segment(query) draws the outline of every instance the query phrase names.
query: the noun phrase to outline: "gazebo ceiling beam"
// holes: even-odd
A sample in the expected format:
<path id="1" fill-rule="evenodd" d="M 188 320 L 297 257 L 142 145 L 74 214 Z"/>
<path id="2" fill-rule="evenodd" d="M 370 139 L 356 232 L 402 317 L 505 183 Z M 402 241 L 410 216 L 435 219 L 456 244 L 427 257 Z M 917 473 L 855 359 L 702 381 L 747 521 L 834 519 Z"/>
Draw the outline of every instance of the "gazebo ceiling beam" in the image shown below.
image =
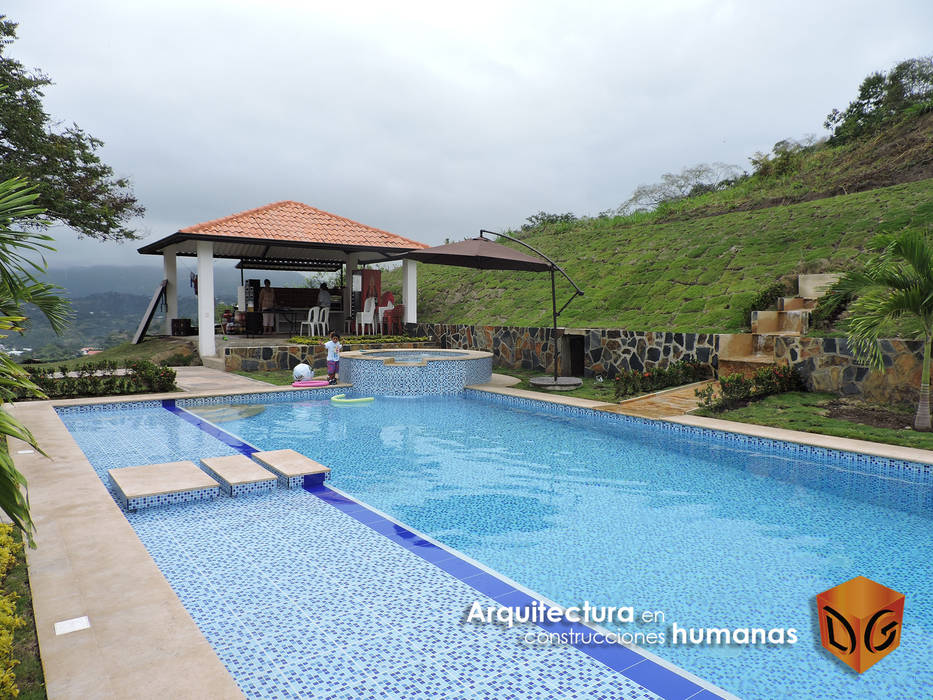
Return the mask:
<path id="1" fill-rule="evenodd" d="M 338 261 L 281 259 L 271 258 L 244 258 L 236 265 L 236 269 L 264 270 L 324 271 L 339 271 L 344 263 Z"/>

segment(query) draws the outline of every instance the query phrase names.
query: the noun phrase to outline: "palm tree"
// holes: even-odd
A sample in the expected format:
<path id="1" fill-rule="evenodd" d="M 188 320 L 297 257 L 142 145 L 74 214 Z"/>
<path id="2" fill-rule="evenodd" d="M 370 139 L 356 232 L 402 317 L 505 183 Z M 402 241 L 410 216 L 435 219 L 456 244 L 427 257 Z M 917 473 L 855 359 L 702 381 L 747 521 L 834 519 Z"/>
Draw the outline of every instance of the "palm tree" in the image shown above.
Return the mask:
<path id="1" fill-rule="evenodd" d="M 927 235 L 916 230 L 907 230 L 895 236 L 888 235 L 879 237 L 874 242 L 875 253 L 866 263 L 863 269 L 846 274 L 833 288 L 832 294 L 836 296 L 852 295 L 856 298 L 849 306 L 850 317 L 845 326 L 849 343 L 857 360 L 879 370 L 884 368 L 882 353 L 878 341 L 880 334 L 894 322 L 899 322 L 909 336 L 924 340 L 920 396 L 913 428 L 919 431 L 931 431 L 930 392 L 931 341 L 933 339 L 933 243 Z"/>
<path id="2" fill-rule="evenodd" d="M 49 243 L 53 238 L 42 233 L 17 231 L 12 228 L 18 221 L 43 213 L 33 203 L 37 196 L 23 180 L 17 178 L 0 182 L 0 331 L 21 332 L 27 319 L 23 304 L 32 303 L 45 315 L 56 332 L 62 332 L 68 320 L 68 302 L 56 294 L 57 287 L 36 279 L 35 274 L 46 269 L 42 253 L 52 249 Z M 25 477 L 15 468 L 8 449 L 8 438 L 15 438 L 23 441 L 42 452 L 30 431 L 7 412 L 0 409 L 0 508 L 25 535 L 30 545 L 34 546 L 32 535 L 34 527 L 30 517 Z M 28 374 L 5 353 L 0 353 L 0 402 L 9 402 L 20 392 L 43 398 L 42 392 L 30 379 Z M 33 255 L 39 255 L 39 262 L 32 259 Z"/>

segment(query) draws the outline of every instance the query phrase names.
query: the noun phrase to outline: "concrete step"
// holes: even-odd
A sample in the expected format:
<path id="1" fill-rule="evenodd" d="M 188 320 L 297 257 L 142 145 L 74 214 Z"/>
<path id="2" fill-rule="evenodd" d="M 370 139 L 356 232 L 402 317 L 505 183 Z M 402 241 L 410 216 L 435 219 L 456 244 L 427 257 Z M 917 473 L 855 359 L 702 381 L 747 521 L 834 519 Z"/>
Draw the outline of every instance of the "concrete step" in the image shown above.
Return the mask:
<path id="1" fill-rule="evenodd" d="M 820 274 L 798 275 L 798 295 L 805 298 L 813 299 L 817 299 L 825 295 L 829 287 L 841 278 L 842 274 L 831 273 L 827 274 Z"/>
<path id="2" fill-rule="evenodd" d="M 219 482 L 221 488 L 228 496 L 235 497 L 253 494 L 266 493 L 274 489 L 277 482 L 277 475 L 263 468 L 243 454 L 229 456 L 206 458 L 202 458 L 201 462 L 208 474 Z"/>
<path id="3" fill-rule="evenodd" d="M 190 461 L 184 461 L 110 469 L 108 473 L 117 490 L 117 495 L 124 509 L 132 511 L 151 507 L 216 498 L 220 492 L 220 484 Z"/>
<path id="4" fill-rule="evenodd" d="M 751 315 L 751 329 L 753 334 L 790 334 L 803 335 L 808 331 L 810 310 L 802 309 L 787 311 L 753 311 Z"/>
<path id="5" fill-rule="evenodd" d="M 331 469 L 291 449 L 281 449 L 271 451 L 255 452 L 251 457 L 264 467 L 277 475 L 280 486 L 284 488 L 299 488 L 303 486 L 319 486 L 329 477 Z"/>

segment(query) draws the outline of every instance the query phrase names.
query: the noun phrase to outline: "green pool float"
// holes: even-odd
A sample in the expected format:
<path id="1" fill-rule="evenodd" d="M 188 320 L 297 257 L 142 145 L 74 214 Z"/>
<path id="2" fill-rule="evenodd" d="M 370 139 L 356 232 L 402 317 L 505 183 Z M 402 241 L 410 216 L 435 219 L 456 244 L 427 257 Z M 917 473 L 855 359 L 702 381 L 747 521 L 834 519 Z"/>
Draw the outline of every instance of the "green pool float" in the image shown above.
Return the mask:
<path id="1" fill-rule="evenodd" d="M 351 404 L 366 403 L 374 401 L 374 397 L 352 398 L 347 398 L 345 394 L 331 396 L 331 402 L 338 404 Z"/>

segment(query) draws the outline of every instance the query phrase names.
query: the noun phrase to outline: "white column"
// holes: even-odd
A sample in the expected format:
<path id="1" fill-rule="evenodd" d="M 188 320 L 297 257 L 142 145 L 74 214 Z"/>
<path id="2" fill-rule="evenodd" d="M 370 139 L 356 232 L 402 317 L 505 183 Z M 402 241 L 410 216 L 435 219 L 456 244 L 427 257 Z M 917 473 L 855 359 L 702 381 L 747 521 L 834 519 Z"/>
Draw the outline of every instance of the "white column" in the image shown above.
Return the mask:
<path id="1" fill-rule="evenodd" d="M 402 293 L 403 301 L 405 306 L 403 322 L 406 324 L 412 324 L 417 323 L 417 263 L 412 260 L 404 259 L 402 267 Z"/>
<path id="2" fill-rule="evenodd" d="M 214 328 L 214 302 L 213 257 L 213 243 L 209 241 L 197 241 L 198 301 L 199 352 L 202 357 L 216 355 Z"/>
<path id="3" fill-rule="evenodd" d="M 353 276 L 358 260 L 358 254 L 348 254 L 346 262 L 345 279 L 345 286 L 343 292 L 343 307 L 345 323 L 345 329 L 347 322 L 354 318 L 351 314 L 352 298 L 352 282 Z"/>
<path id="4" fill-rule="evenodd" d="M 165 291 L 166 299 L 166 313 L 164 335 L 171 335 L 171 320 L 178 316 L 178 298 L 177 281 L 176 246 L 169 246 L 163 252 L 163 257 L 164 279 L 168 281 Z"/>

